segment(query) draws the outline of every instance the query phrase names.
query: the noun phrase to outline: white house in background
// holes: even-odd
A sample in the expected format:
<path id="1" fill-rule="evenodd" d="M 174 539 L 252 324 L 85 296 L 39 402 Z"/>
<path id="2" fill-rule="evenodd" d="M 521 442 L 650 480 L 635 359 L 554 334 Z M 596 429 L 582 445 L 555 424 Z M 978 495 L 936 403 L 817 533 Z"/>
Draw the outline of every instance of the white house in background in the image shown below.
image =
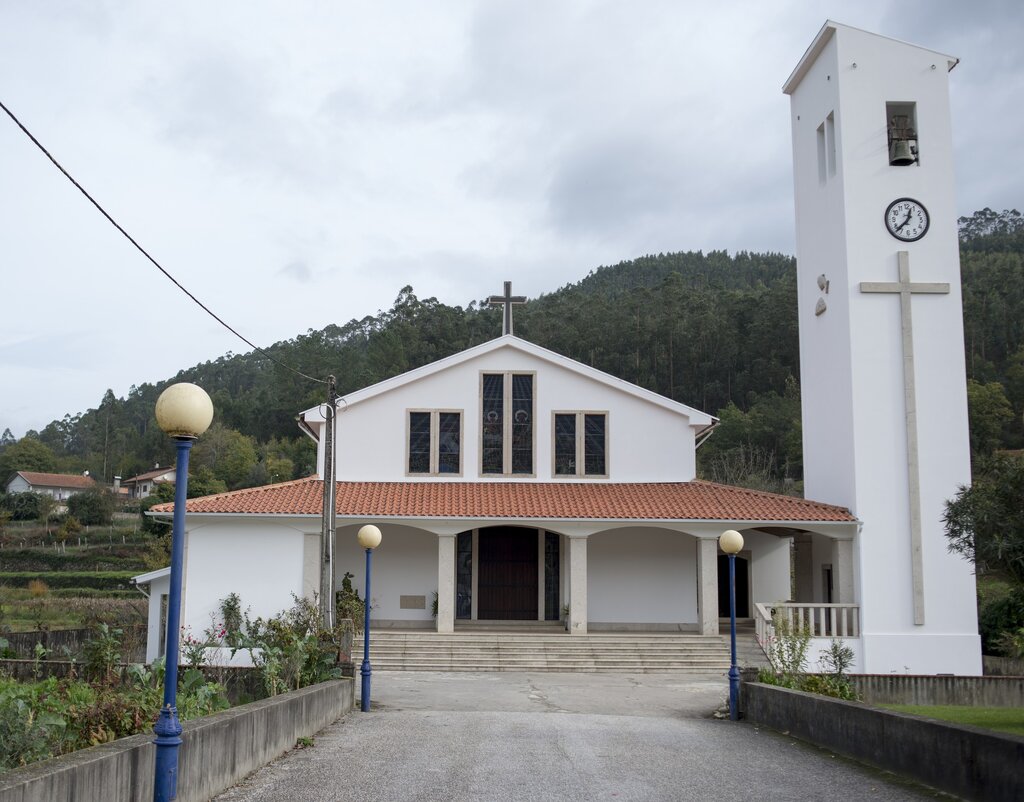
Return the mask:
<path id="1" fill-rule="evenodd" d="M 448 633 L 468 621 L 556 620 L 567 605 L 570 636 L 604 628 L 718 633 L 725 582 L 716 540 L 724 529 L 741 530 L 746 544 L 738 559 L 738 608 L 766 636 L 773 606 L 811 625 L 817 637 L 844 636 L 856 653 L 855 671 L 980 674 L 973 566 L 946 550 L 941 518 L 944 503 L 969 479 L 964 358 L 952 173 L 947 73 L 955 58 L 828 22 L 783 88 L 791 96 L 796 197 L 805 487 L 816 502 L 696 481 L 696 450 L 716 424 L 709 416 L 512 336 L 509 313 L 503 337 L 340 398 L 336 426 L 337 531 L 333 546 L 337 582 L 349 571 L 360 589 L 363 563 L 355 532 L 366 522 L 378 524 L 384 540 L 375 552 L 372 603 L 376 626 L 425 627 Z M 290 605 L 291 594 L 313 596 L 319 585 L 322 481 L 313 478 L 192 500 L 187 502 L 183 622 L 202 632 L 228 593 L 237 592 L 255 615 L 270 615 Z M 300 427 L 318 443 L 319 477 L 325 461 L 323 414 L 316 407 L 300 415 Z M 172 505 L 160 505 L 153 513 L 168 516 Z"/>
<path id="2" fill-rule="evenodd" d="M 33 492 L 48 495 L 58 501 L 65 501 L 71 496 L 77 493 L 94 487 L 96 483 L 87 473 L 74 475 L 22 471 L 18 471 L 12 479 L 7 483 L 6 492 L 11 493 Z"/>
<path id="3" fill-rule="evenodd" d="M 120 492 L 127 492 L 128 497 L 132 499 L 143 499 L 154 493 L 158 484 L 165 483 L 173 484 L 175 480 L 175 466 L 162 468 L 157 464 L 154 469 L 120 482 Z"/>

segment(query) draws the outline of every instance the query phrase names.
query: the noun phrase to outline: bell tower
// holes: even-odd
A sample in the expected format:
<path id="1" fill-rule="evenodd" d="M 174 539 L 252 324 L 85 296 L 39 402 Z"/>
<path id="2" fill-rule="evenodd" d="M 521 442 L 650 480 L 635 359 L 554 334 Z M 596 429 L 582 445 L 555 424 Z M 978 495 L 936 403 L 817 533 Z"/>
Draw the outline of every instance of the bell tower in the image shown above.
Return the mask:
<path id="1" fill-rule="evenodd" d="M 790 97 L 795 187 L 805 484 L 807 497 L 848 507 L 863 524 L 853 543 L 853 593 L 861 615 L 860 671 L 871 673 L 981 673 L 973 565 L 947 552 L 942 519 L 945 504 L 970 477 L 962 312 L 948 80 L 956 58 L 829 21 L 823 26 L 783 88 Z"/>

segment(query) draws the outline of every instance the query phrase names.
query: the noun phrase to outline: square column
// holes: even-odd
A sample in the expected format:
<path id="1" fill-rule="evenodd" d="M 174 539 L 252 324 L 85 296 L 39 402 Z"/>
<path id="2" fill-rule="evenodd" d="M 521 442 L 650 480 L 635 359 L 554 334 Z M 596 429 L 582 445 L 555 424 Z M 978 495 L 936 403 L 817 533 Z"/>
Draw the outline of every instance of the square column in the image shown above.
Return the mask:
<path id="1" fill-rule="evenodd" d="M 456 543 L 456 535 L 438 535 L 438 610 L 436 625 L 438 633 L 450 633 L 454 632 L 455 608 Z"/>
<path id="2" fill-rule="evenodd" d="M 569 537 L 569 602 L 570 606 L 569 625 L 570 635 L 587 634 L 587 539 L 583 537 Z"/>
<path id="3" fill-rule="evenodd" d="M 833 576 L 835 597 L 836 603 L 855 603 L 853 568 L 853 540 L 835 540 L 832 545 Z"/>
<path id="4" fill-rule="evenodd" d="M 697 552 L 697 568 L 699 632 L 703 635 L 719 635 L 718 594 L 718 570 L 717 566 L 718 546 L 718 538 L 700 538 L 696 540 Z"/>

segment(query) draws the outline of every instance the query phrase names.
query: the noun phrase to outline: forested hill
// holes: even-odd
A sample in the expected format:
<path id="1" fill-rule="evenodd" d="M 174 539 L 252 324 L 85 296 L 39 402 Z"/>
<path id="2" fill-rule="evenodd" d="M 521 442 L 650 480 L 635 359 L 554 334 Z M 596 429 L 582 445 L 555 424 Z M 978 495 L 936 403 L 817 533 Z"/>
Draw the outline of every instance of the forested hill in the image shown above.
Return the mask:
<path id="1" fill-rule="evenodd" d="M 581 280 L 515 308 L 516 335 L 723 418 L 723 426 L 702 450 L 704 473 L 724 481 L 743 481 L 751 474 L 778 481 L 800 478 L 799 374 L 794 258 L 782 255 L 723 252 L 656 254 L 597 269 Z M 213 396 L 218 422 L 195 446 L 194 464 L 215 487 L 239 487 L 304 475 L 312 470 L 313 448 L 296 433 L 295 413 L 324 401 L 323 386 L 301 380 L 256 353 L 226 356 L 187 369 L 160 385 L 141 384 L 120 400 L 108 391 L 96 409 L 56 421 L 16 442 L 6 433 L 0 444 L 0 473 L 14 469 L 77 471 L 88 469 L 97 478 L 127 477 L 173 460 L 171 446 L 152 418 L 156 398 L 167 383 L 186 380 L 200 384 Z M 1024 227 L 1017 212 L 994 213 L 987 209 L 961 221 L 966 340 L 973 409 L 980 408 L 983 426 L 975 438 L 979 449 L 1024 446 L 1020 415 L 1024 408 Z M 454 353 L 501 334 L 500 311 L 473 302 L 464 308 L 419 298 L 406 286 L 388 311 L 297 336 L 267 349 L 277 358 L 314 376 L 335 375 L 343 394 Z"/>

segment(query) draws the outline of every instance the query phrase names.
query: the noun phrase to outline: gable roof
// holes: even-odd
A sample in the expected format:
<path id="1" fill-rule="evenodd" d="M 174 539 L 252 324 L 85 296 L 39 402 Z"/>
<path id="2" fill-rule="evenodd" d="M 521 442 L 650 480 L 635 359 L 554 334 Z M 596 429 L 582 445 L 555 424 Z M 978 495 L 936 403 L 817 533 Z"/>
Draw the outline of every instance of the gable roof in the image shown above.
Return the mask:
<path id="1" fill-rule="evenodd" d="M 175 465 L 163 468 L 157 468 L 122 481 L 122 485 L 152 479 L 169 473 L 173 474 L 175 471 Z"/>
<path id="2" fill-rule="evenodd" d="M 21 477 L 32 486 L 39 486 L 63 488 L 86 489 L 93 487 L 96 483 L 90 476 L 76 474 L 60 474 L 24 471 L 19 471 L 15 474 Z"/>
<path id="3" fill-rule="evenodd" d="M 156 580 L 169 576 L 172 569 L 168 566 L 131 577 L 131 583 L 136 585 L 149 584 Z"/>
<path id="4" fill-rule="evenodd" d="M 959 62 L 958 58 L 892 38 L 835 22 L 827 19 L 823 26 L 818 33 L 783 86 L 784 94 L 792 94 L 806 75 L 812 65 L 836 33 L 842 29 L 853 31 L 917 49 L 934 55 L 947 62 L 947 72 L 952 70 Z"/>
<path id="5" fill-rule="evenodd" d="M 339 398 L 338 405 L 350 407 L 379 395 L 451 368 L 503 348 L 512 348 L 668 410 L 687 417 L 699 432 L 711 427 L 717 422 L 717 418 L 690 406 L 685 405 L 594 368 L 512 335 L 504 335 L 468 349 L 353 392 Z M 299 414 L 300 427 L 307 421 L 323 421 L 323 416 L 318 405 Z"/>
<path id="6" fill-rule="evenodd" d="M 803 499 L 700 481 L 669 483 L 401 482 L 337 482 L 336 506 L 338 517 L 440 519 L 649 520 L 815 522 L 853 522 L 857 520 L 844 508 Z M 187 500 L 186 512 L 192 514 L 321 516 L 323 501 L 323 482 L 314 477 Z M 152 513 L 172 513 L 173 502 L 153 506 Z"/>

